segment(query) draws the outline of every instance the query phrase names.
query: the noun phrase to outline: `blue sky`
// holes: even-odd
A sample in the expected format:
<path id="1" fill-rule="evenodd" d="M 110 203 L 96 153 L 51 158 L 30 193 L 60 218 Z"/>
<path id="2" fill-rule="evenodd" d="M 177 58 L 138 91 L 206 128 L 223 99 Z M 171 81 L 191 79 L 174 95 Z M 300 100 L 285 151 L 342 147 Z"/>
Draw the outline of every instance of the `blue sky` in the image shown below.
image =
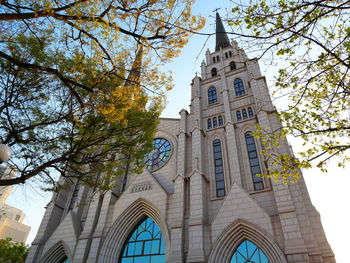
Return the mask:
<path id="1" fill-rule="evenodd" d="M 329 242 L 335 254 L 338 263 L 348 263 L 348 238 L 350 235 L 350 211 L 348 203 L 350 199 L 350 193 L 347 183 L 350 175 L 350 171 L 349 167 L 345 169 L 338 168 L 335 164 L 330 164 L 328 174 L 321 173 L 318 169 L 314 169 L 304 172 L 304 176 L 313 204 L 320 213 L 322 222 Z M 172 70 L 175 86 L 173 90 L 168 93 L 168 104 L 161 117 L 179 118 L 178 112 L 183 108 L 189 110 L 190 96 L 190 83 L 196 72 L 200 72 L 200 64 L 204 57 L 205 52 L 208 47 L 213 52 L 215 39 L 213 35 L 207 40 L 207 36 L 200 36 L 196 35 L 191 38 L 188 44 L 183 50 L 180 56 L 164 68 L 167 70 Z M 44 208 L 50 199 L 51 193 L 42 193 L 30 185 L 26 184 L 25 186 L 15 186 L 9 199 L 8 203 L 23 210 L 26 215 L 24 223 L 31 226 L 32 230 L 28 238 L 28 243 L 32 242 L 35 236 L 45 210 Z M 223 15 L 226 14 L 226 10 L 233 6 L 232 1 L 218 1 L 200 0 L 195 3 L 194 10 L 195 14 L 199 12 L 207 18 L 207 25 L 203 32 L 214 32 L 215 13 L 211 12 L 216 8 L 222 8 L 218 11 Z M 269 85 L 272 86 L 274 77 L 277 73 L 277 68 L 268 68 L 260 61 L 261 72 L 266 76 Z M 289 138 L 289 142 L 293 147 L 295 153 L 301 150 L 301 145 L 299 141 L 293 138 Z M 283 101 L 276 100 L 275 103 L 277 108 L 282 107 Z"/>

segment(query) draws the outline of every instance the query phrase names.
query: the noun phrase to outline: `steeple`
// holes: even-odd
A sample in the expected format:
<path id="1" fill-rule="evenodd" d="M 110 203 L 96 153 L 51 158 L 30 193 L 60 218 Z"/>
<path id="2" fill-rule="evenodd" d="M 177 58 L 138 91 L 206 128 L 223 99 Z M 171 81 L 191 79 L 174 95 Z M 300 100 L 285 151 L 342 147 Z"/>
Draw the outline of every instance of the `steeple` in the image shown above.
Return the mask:
<path id="1" fill-rule="evenodd" d="M 219 51 L 221 46 L 221 48 L 225 48 L 231 46 L 231 45 L 226 32 L 219 14 L 218 15 L 218 11 L 216 14 L 216 44 L 215 51 Z"/>

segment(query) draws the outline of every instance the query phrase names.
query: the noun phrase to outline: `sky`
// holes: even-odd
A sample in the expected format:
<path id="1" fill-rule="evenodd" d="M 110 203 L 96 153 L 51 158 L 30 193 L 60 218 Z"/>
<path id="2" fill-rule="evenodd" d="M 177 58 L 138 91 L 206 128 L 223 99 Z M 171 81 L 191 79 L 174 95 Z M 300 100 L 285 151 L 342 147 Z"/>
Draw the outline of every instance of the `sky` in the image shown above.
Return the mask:
<path id="1" fill-rule="evenodd" d="M 348 248 L 350 232 L 350 211 L 349 206 L 350 196 L 350 192 L 347 184 L 350 178 L 350 168 L 340 169 L 335 164 L 331 164 L 328 168 L 328 173 L 322 173 L 317 169 L 308 170 L 304 172 L 304 176 L 313 204 L 321 215 L 321 220 L 328 240 L 335 254 L 338 263 L 348 263 Z M 189 110 L 190 96 L 190 84 L 195 74 L 200 72 L 200 63 L 204 58 L 207 47 L 213 52 L 215 44 L 214 36 L 210 37 L 194 35 L 190 40 L 188 44 L 183 50 L 179 57 L 175 59 L 172 63 L 165 66 L 165 70 L 172 70 L 175 87 L 168 94 L 168 104 L 162 115 L 164 117 L 179 118 L 178 112 L 183 108 Z M 44 193 L 39 191 L 34 187 L 29 184 L 23 185 L 15 186 L 7 203 L 23 210 L 26 215 L 24 223 L 32 227 L 27 243 L 31 243 L 35 237 L 45 210 L 44 208 L 51 198 L 51 193 Z M 234 5 L 229 1 L 216 1 L 214 6 L 213 1 L 205 0 L 198 0 L 194 6 L 194 13 L 200 13 L 207 18 L 207 25 L 203 31 L 212 33 L 216 29 L 214 28 L 215 16 L 214 9 L 220 8 L 219 13 L 223 16 Z M 265 75 L 269 86 L 272 86 L 274 77 L 277 73 L 277 68 L 267 67 L 264 62 L 260 62 L 260 67 L 263 75 Z M 297 140 L 293 138 L 288 138 L 289 142 L 292 146 L 295 153 L 301 150 L 301 143 Z M 278 109 L 284 102 L 278 100 L 274 102 Z"/>

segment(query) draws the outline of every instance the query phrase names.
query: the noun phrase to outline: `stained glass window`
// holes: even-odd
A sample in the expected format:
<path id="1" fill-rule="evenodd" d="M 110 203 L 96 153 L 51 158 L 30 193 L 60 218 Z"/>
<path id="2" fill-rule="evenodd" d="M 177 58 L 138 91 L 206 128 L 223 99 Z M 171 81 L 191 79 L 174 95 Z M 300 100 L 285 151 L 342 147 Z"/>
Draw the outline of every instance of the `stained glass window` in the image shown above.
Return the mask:
<path id="1" fill-rule="evenodd" d="M 216 88 L 214 87 L 210 87 L 208 90 L 208 103 L 211 104 L 218 102 L 217 101 L 217 95 Z"/>
<path id="2" fill-rule="evenodd" d="M 171 152 L 171 145 L 169 141 L 163 138 L 158 138 L 153 141 L 154 148 L 152 152 L 146 155 L 145 159 L 146 167 L 147 169 L 151 171 L 156 169 L 162 166 L 167 161 L 170 156 Z"/>
<path id="3" fill-rule="evenodd" d="M 248 152 L 249 161 L 252 175 L 253 179 L 254 189 L 256 190 L 260 190 L 264 189 L 263 180 L 262 178 L 257 176 L 257 174 L 261 174 L 261 170 L 260 168 L 258 156 L 254 139 L 250 132 L 246 132 L 245 134 L 246 144 Z"/>
<path id="4" fill-rule="evenodd" d="M 215 175 L 216 189 L 217 197 L 221 197 L 225 196 L 225 190 L 224 175 L 222 158 L 221 143 L 219 139 L 215 139 L 213 142 L 214 163 Z"/>
<path id="5" fill-rule="evenodd" d="M 60 262 L 63 263 L 70 263 L 70 261 L 68 257 L 66 257 Z"/>
<path id="6" fill-rule="evenodd" d="M 236 96 L 239 96 L 245 94 L 245 92 L 243 82 L 242 80 L 238 78 L 238 80 L 237 78 L 234 82 L 235 92 Z"/>
<path id="7" fill-rule="evenodd" d="M 165 262 L 165 251 L 164 242 L 161 231 L 157 225 L 153 220 L 148 217 L 146 217 L 137 225 L 125 243 L 118 263 L 161 263 Z"/>
<path id="8" fill-rule="evenodd" d="M 270 262 L 267 257 L 262 250 L 253 243 L 247 240 L 244 240 L 239 246 L 234 253 L 231 259 L 230 263 L 268 263 Z"/>

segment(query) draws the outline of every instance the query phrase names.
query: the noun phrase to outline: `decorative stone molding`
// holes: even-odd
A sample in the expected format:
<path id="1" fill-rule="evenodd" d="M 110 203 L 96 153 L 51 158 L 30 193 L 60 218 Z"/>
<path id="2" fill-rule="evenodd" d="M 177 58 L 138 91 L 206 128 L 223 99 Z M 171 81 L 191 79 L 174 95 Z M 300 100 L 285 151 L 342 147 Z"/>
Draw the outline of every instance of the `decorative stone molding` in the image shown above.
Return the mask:
<path id="1" fill-rule="evenodd" d="M 162 233 L 164 239 L 166 256 L 170 254 L 170 236 L 167 225 L 165 220 L 162 216 L 160 212 L 155 206 L 145 199 L 139 198 L 126 209 L 116 220 L 107 234 L 105 241 L 103 242 L 99 257 L 97 261 L 98 262 L 108 263 L 117 262 L 125 241 L 130 233 L 143 217 L 147 216 L 151 218 L 158 226 Z"/>
<path id="2" fill-rule="evenodd" d="M 225 262 L 229 262 L 234 252 L 237 248 L 244 240 L 248 240 L 252 242 L 260 248 L 268 256 L 269 262 L 278 263 L 288 263 L 283 253 L 276 243 L 271 235 L 259 227 L 255 225 L 244 220 L 238 219 L 226 228 L 226 229 L 217 239 L 214 244 L 208 259 L 209 263 Z"/>

